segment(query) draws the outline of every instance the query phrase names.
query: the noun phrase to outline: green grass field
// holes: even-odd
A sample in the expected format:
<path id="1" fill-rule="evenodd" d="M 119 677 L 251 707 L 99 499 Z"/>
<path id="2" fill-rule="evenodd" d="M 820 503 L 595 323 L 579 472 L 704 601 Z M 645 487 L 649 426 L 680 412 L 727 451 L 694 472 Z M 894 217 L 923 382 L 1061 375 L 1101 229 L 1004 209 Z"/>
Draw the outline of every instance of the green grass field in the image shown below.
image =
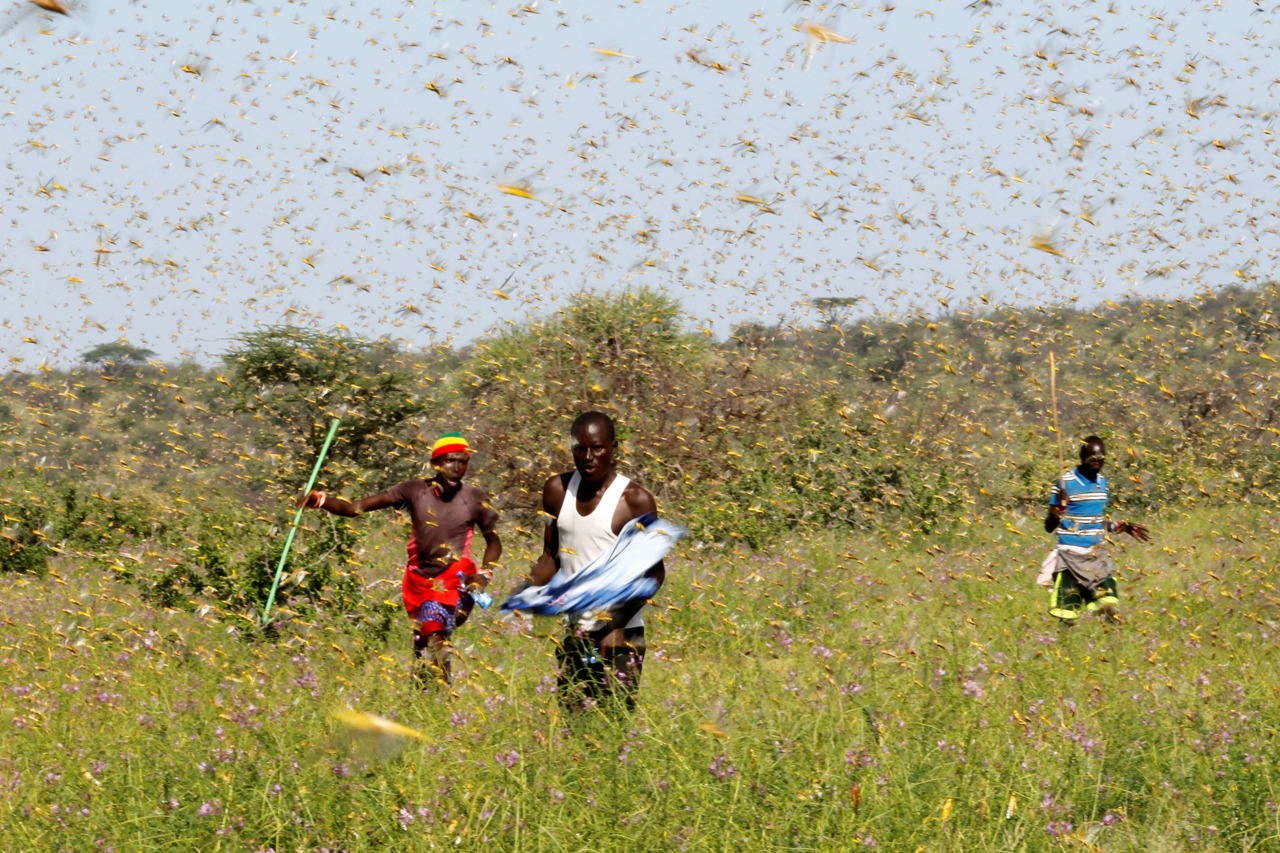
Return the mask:
<path id="1" fill-rule="evenodd" d="M 794 542 L 767 555 L 685 548 L 669 561 L 669 581 L 648 617 L 650 647 L 638 710 L 630 717 L 600 710 L 566 717 L 553 694 L 552 621 L 528 625 L 483 612 L 456 634 L 454 691 L 415 689 L 405 623 L 384 643 L 329 617 L 287 620 L 278 637 L 263 639 L 241 615 L 153 609 L 130 586 L 62 559 L 49 576 L 8 575 L 0 616 L 0 850 L 522 850 L 970 850 L 1223 851 L 1280 849 L 1276 732 L 1280 724 L 1280 676 L 1274 663 L 1280 616 L 1275 559 L 1280 526 L 1270 514 L 1207 511 L 1148 519 L 1156 542 L 1118 549 L 1124 622 L 1116 627 L 1090 618 L 1067 630 L 1045 615 L 1047 594 L 1032 581 L 1048 542 L 1035 518 L 996 522 L 931 538 Z M 363 572 L 370 612 L 394 611 L 400 546 L 387 535 Z M 341 707 L 378 714 L 418 730 L 426 740 L 360 733 L 331 717 Z M 521 567 L 534 543 L 510 542 L 508 565 Z"/>

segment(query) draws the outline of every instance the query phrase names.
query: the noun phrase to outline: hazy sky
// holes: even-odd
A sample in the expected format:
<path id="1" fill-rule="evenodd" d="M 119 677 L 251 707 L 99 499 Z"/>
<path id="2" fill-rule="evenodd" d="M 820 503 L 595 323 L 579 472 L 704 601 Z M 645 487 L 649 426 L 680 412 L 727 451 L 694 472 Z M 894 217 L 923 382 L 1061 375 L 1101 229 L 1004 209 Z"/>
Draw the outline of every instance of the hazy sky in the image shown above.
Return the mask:
<path id="1" fill-rule="evenodd" d="M 410 346 L 467 342 L 493 328 L 551 314 L 580 291 L 652 285 L 682 300 L 693 327 L 723 337 L 739 321 L 812 322 L 811 297 L 865 296 L 868 314 L 962 310 L 975 299 L 1020 304 L 1182 294 L 1271 273 L 1277 253 L 1274 119 L 1280 93 L 1277 3 L 989 2 L 810 3 L 709 0 L 702 2 L 234 2 L 203 4 L 82 0 L 70 18 L 48 14 L 25 0 L 0 0 L 0 130 L 4 231 L 0 239 L 0 344 L 11 368 L 66 364 L 92 345 L 122 338 L 168 359 L 212 360 L 252 327 L 287 322 L 402 339 Z"/>

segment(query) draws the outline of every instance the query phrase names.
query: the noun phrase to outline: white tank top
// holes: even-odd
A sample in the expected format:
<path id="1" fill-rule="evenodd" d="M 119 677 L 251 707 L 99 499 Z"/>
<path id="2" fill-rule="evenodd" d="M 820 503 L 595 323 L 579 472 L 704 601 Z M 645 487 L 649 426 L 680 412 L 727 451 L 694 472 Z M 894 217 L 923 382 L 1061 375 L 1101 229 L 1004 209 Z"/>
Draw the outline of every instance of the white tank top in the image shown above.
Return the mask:
<path id="1" fill-rule="evenodd" d="M 618 538 L 612 528 L 612 521 L 619 503 L 630 479 L 618 473 L 603 493 L 597 506 L 589 515 L 584 516 L 577 510 L 577 496 L 581 481 L 580 474 L 575 471 L 568 484 L 565 497 L 556 520 L 559 545 L 560 570 L 570 577 L 600 554 L 611 548 Z M 588 614 L 575 614 L 569 617 L 569 622 L 590 631 L 605 624 Z M 643 620 L 638 612 L 627 624 L 627 628 L 643 627 Z"/>

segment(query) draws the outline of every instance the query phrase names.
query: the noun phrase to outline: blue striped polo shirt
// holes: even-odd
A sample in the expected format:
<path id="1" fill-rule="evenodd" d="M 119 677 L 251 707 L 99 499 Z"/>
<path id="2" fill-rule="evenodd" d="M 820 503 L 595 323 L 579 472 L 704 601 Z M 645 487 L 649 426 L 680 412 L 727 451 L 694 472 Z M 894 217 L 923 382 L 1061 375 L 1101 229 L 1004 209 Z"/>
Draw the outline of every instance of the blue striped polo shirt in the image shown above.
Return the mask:
<path id="1" fill-rule="evenodd" d="M 1096 480 L 1089 480 L 1078 467 L 1066 473 L 1054 484 L 1049 497 L 1050 504 L 1060 503 L 1060 490 L 1065 488 L 1067 500 L 1067 510 L 1057 529 L 1058 544 L 1089 548 L 1101 542 L 1105 539 L 1105 513 L 1109 500 L 1109 489 L 1105 476 L 1099 473 Z"/>

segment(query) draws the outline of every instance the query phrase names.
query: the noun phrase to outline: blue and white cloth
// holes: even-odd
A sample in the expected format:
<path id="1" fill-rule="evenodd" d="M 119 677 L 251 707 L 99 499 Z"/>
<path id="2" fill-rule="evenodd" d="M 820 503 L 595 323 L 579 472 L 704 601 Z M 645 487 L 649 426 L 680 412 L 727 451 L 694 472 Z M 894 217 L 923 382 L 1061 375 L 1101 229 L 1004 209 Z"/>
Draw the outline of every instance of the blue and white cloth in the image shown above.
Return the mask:
<path id="1" fill-rule="evenodd" d="M 503 611 L 518 610 L 537 615 L 575 614 L 601 611 L 629 600 L 651 597 L 658 590 L 659 580 L 644 575 L 664 557 L 687 532 L 683 527 L 651 514 L 627 522 L 613 546 L 571 575 L 559 571 L 546 585 L 529 587 L 510 596 L 501 606 Z"/>

